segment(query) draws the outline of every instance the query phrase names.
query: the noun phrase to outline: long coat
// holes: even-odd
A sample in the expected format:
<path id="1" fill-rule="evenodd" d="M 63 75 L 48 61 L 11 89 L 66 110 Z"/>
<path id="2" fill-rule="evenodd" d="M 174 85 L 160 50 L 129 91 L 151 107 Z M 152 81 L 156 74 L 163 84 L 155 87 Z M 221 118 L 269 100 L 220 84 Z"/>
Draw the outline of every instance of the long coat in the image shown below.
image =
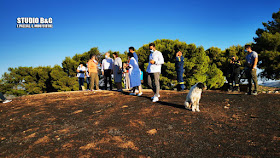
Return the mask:
<path id="1" fill-rule="evenodd" d="M 130 58 L 129 66 L 130 66 L 129 72 L 130 82 L 130 87 L 134 87 L 142 85 L 141 84 L 141 76 L 140 72 L 141 73 L 137 62 L 136 61 L 134 57 Z"/>
<path id="2" fill-rule="evenodd" d="M 122 82 L 122 72 L 120 68 L 121 66 L 122 68 L 122 61 L 120 57 L 117 57 L 114 61 L 113 68 L 114 80 L 116 83 L 121 82 Z"/>

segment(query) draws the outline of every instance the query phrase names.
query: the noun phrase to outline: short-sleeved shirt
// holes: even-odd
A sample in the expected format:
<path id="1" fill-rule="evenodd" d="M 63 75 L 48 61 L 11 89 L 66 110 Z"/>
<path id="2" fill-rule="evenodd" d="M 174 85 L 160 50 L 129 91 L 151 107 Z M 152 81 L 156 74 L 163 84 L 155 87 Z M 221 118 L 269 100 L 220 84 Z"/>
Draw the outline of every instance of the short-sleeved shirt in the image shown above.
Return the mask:
<path id="1" fill-rule="evenodd" d="M 79 66 L 78 66 L 77 70 L 82 71 L 82 73 L 77 73 L 77 77 L 80 78 L 84 78 L 85 77 L 86 67 L 82 66 L 83 67 Z"/>
<path id="2" fill-rule="evenodd" d="M 247 65 L 250 65 L 252 67 L 254 64 L 255 58 L 258 58 L 258 54 L 254 51 L 251 52 L 251 53 L 246 56 L 246 61 Z M 256 68 L 255 66 L 254 68 Z"/>
<path id="3" fill-rule="evenodd" d="M 95 60 L 90 59 L 88 63 L 88 72 L 93 73 L 97 73 L 97 61 Z"/>
<path id="4" fill-rule="evenodd" d="M 113 64 L 114 62 L 112 58 L 106 58 L 102 60 L 101 71 L 102 71 L 110 69 L 112 70 L 113 68 Z"/>

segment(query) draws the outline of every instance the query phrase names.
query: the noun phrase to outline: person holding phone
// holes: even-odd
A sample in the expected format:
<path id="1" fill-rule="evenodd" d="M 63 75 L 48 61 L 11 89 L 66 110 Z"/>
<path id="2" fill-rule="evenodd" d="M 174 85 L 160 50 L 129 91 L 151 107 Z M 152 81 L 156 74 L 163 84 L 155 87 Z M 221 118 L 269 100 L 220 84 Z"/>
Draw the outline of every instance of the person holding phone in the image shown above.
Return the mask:
<path id="1" fill-rule="evenodd" d="M 99 90 L 99 78 L 97 69 L 98 67 L 97 68 L 98 63 L 96 59 L 96 56 L 94 55 L 93 54 L 91 58 L 88 62 L 88 68 L 90 79 L 90 90 L 93 91 L 94 91 L 94 85 L 96 86 L 96 90 Z"/>
<path id="2" fill-rule="evenodd" d="M 81 62 L 77 69 L 77 74 L 79 85 L 79 90 L 82 90 L 82 87 L 84 83 L 85 75 L 86 71 L 86 67 L 82 65 L 84 64 L 82 63 Z"/>
<path id="3" fill-rule="evenodd" d="M 177 80 L 178 84 L 177 87 L 177 91 L 183 91 L 184 89 L 184 82 L 183 78 L 184 66 L 184 57 L 182 56 L 182 52 L 180 51 L 176 53 L 176 59 L 175 66 L 177 74 Z"/>

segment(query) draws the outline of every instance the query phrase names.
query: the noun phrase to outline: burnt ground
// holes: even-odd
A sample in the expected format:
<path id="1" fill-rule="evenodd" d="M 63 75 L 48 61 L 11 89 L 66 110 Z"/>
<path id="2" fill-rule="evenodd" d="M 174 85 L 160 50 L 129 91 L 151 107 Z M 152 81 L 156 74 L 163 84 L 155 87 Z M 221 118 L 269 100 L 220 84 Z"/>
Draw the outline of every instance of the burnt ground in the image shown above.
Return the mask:
<path id="1" fill-rule="evenodd" d="M 7 104 L 0 104 L 0 157 L 37 157 L 41 156 L 52 157 L 187 157 L 280 157 L 280 94 L 261 94 L 257 96 L 250 96 L 242 94 L 229 94 L 219 91 L 205 91 L 202 96 L 199 113 L 194 113 L 185 109 L 183 105 L 187 92 L 161 91 L 161 101 L 153 104 L 149 98 L 153 93 L 147 89 L 142 97 L 138 97 L 110 91 L 90 92 L 75 92 L 53 93 L 20 97 Z"/>

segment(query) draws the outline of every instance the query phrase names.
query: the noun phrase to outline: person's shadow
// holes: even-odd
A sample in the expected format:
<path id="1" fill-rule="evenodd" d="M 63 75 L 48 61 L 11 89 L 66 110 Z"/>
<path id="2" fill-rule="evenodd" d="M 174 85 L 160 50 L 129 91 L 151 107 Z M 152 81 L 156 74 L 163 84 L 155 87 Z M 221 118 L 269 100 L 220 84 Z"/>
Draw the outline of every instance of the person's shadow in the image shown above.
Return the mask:
<path id="1" fill-rule="evenodd" d="M 169 106 L 181 109 L 185 109 L 184 104 L 178 104 L 161 101 L 156 102 L 158 103 L 166 106 Z M 141 96 L 139 97 L 144 98 L 151 101 L 152 102 L 151 98 L 147 96 Z M 129 92 L 123 92 L 123 94 L 128 95 L 129 95 Z"/>

